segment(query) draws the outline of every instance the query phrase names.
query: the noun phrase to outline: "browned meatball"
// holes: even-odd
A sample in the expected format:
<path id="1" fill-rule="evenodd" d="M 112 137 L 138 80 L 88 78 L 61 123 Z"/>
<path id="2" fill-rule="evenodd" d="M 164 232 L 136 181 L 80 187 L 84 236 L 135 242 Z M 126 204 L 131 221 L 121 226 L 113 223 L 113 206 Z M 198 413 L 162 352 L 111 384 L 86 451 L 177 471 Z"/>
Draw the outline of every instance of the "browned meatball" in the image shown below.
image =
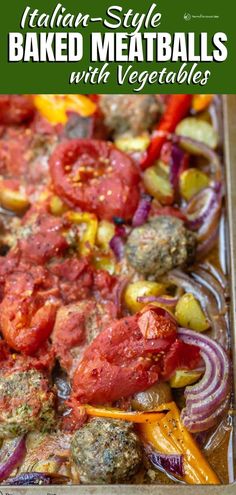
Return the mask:
<path id="1" fill-rule="evenodd" d="M 148 277 L 156 278 L 161 276 L 172 269 L 176 267 L 184 265 L 192 259 L 195 251 L 196 240 L 194 234 L 185 228 L 183 221 L 177 218 L 169 216 L 159 216 L 152 219 L 143 225 L 133 229 L 127 241 L 126 248 L 126 255 L 129 263 L 133 267 L 140 273 Z"/>
<path id="2" fill-rule="evenodd" d="M 86 424 L 76 432 L 72 441 L 71 448 L 72 456 L 74 461 L 78 466 L 81 482 L 95 484 L 124 482 L 130 479 L 139 469 L 142 458 L 141 447 L 139 439 L 133 429 L 132 424 L 118 420 L 108 420 L 101 418 L 96 418 Z"/>
<path id="3" fill-rule="evenodd" d="M 100 95 L 100 107 L 104 115 L 105 123 L 112 134 L 116 136 L 127 133 L 134 136 L 150 129 L 158 119 L 161 110 L 161 106 L 157 99 L 154 95 Z"/>
<path id="4" fill-rule="evenodd" d="M 38 430 L 45 431 L 51 428 L 54 423 L 55 417 L 55 397 L 54 392 L 50 389 L 48 381 L 40 372 L 33 370 L 23 371 L 18 370 L 14 371 L 10 370 L 0 375 L 0 438 L 14 437 L 30 431 Z"/>

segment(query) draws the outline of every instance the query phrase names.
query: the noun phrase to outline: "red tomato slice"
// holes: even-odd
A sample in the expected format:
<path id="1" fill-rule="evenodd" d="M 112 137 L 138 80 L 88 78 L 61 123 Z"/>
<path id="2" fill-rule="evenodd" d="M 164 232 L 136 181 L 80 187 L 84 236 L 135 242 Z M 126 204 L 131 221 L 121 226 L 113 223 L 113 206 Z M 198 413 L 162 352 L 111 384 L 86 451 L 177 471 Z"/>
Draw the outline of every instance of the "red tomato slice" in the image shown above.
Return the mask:
<path id="1" fill-rule="evenodd" d="M 152 320 L 151 334 L 146 338 L 140 329 L 142 325 L 142 319 L 145 315 L 145 311 L 130 317 L 123 318 L 107 326 L 88 347 L 74 375 L 72 399 L 80 403 L 86 403 L 103 404 L 132 396 L 133 394 L 146 389 L 159 380 L 169 376 L 179 366 L 191 369 L 199 363 L 199 351 L 197 347 L 184 344 L 176 339 L 176 325 L 173 319 L 166 317 L 164 322 L 164 316 L 159 313 L 159 321 L 156 325 L 156 329 L 154 333 L 154 324 Z M 155 315 L 158 319 L 158 310 Z M 150 309 L 146 313 L 151 313 Z"/>
<path id="2" fill-rule="evenodd" d="M 84 356 L 77 369 L 74 376 L 73 385 L 74 396 L 79 403 L 98 403 L 102 404 L 120 399 L 124 397 L 128 397 L 136 392 L 144 390 L 157 381 L 161 374 L 162 362 L 162 357 L 168 350 L 175 339 L 176 335 L 175 333 L 167 338 L 159 338 L 145 339 L 138 325 L 139 314 L 131 317 L 123 318 L 107 326 L 90 345 L 85 352 Z"/>
<path id="3" fill-rule="evenodd" d="M 55 319 L 57 307 L 55 304 L 49 304 L 45 305 L 43 302 L 41 306 L 36 304 L 35 300 L 31 297 L 15 299 L 9 295 L 5 297 L 0 306 L 1 313 L 0 318 L 1 329 L 4 337 L 9 346 L 15 350 L 20 351 L 26 354 L 32 354 L 40 347 L 42 343 L 46 341 L 52 331 Z"/>
<path id="4" fill-rule="evenodd" d="M 25 121 L 30 119 L 33 115 L 35 110 L 32 97 L 29 95 L 0 95 L 0 123 L 5 125 L 9 125 L 20 124 Z"/>
<path id="5" fill-rule="evenodd" d="M 96 213 L 100 218 L 111 220 L 115 216 L 119 216 L 126 220 L 131 219 L 138 204 L 139 197 L 138 186 L 139 175 L 135 165 L 130 157 L 115 148 L 111 143 L 95 140 L 83 139 L 85 140 L 75 139 L 59 144 L 50 158 L 50 171 L 55 191 L 60 196 L 71 206 L 76 206 L 84 210 Z"/>

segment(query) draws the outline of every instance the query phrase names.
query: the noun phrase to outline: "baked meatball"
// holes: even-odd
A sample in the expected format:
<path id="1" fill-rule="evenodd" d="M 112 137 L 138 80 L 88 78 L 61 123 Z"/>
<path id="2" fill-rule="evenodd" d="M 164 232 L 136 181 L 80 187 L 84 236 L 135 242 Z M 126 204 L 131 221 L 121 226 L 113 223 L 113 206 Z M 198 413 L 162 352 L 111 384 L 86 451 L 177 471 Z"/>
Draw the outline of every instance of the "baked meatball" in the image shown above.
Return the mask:
<path id="1" fill-rule="evenodd" d="M 136 473 L 139 468 L 142 459 L 141 446 L 139 440 L 130 423 L 118 420 L 106 420 L 101 418 L 97 418 L 86 423 L 83 427 L 76 431 L 72 441 L 71 448 L 72 456 L 79 469 L 80 477 L 82 483 L 100 484 L 116 483 L 125 482 Z"/>
<path id="2" fill-rule="evenodd" d="M 133 229 L 127 240 L 126 249 L 126 255 L 129 263 L 133 267 L 140 273 L 147 277 L 151 277 L 155 279 L 163 275 L 167 272 L 176 267 L 184 265 L 190 261 L 193 256 L 195 251 L 196 241 L 195 235 L 185 228 L 183 221 L 177 218 L 170 216 L 159 216 L 150 220 L 142 226 Z"/>
<path id="3" fill-rule="evenodd" d="M 55 402 L 55 398 L 54 394 L 50 389 L 47 379 L 39 372 L 33 369 L 28 371 L 12 370 L 6 371 L 0 375 L 0 438 L 4 438 L 17 436 L 33 430 L 39 430 L 44 431 L 48 429 L 53 425 L 55 412 L 54 408 Z"/>
<path id="4" fill-rule="evenodd" d="M 116 136 L 124 134 L 130 134 L 134 136 L 138 135 L 145 131 L 149 130 L 157 120 L 161 110 L 161 106 L 157 99 L 154 95 L 117 95 L 100 95 L 100 107 L 104 115 L 105 123 L 110 132 Z"/>

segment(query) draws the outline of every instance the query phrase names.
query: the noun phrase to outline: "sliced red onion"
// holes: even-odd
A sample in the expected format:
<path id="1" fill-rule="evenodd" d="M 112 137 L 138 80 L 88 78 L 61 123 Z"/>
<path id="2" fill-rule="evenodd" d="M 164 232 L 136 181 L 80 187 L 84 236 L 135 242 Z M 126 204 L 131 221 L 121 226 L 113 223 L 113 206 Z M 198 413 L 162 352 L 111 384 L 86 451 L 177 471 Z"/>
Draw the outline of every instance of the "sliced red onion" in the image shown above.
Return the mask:
<path id="1" fill-rule="evenodd" d="M 172 185 L 175 192 L 176 192 L 178 188 L 179 176 L 181 170 L 182 162 L 183 164 L 184 153 L 181 148 L 179 148 L 175 143 L 174 145 L 173 143 L 171 152 L 170 173 L 170 182 Z"/>
<path id="2" fill-rule="evenodd" d="M 222 183 L 222 166 L 220 158 L 218 154 L 208 146 L 203 143 L 187 137 L 182 136 L 178 136 L 174 135 L 172 139 L 185 149 L 185 146 L 189 147 L 187 148 L 191 147 L 191 152 L 192 154 L 205 157 L 210 163 L 210 170 L 212 175 L 212 179 L 216 182 Z"/>
<path id="3" fill-rule="evenodd" d="M 218 281 L 213 275 L 203 268 L 199 267 L 197 267 L 192 274 L 193 277 L 204 286 L 213 293 L 214 296 L 217 302 L 219 310 L 221 314 L 225 314 L 227 310 L 227 306 L 225 298 L 224 289 L 222 286 Z M 211 266 L 210 262 L 208 265 Z"/>
<path id="4" fill-rule="evenodd" d="M 178 334 L 182 341 L 188 344 L 198 346 L 200 350 L 200 354 L 205 363 L 206 368 L 202 379 L 195 385 L 186 387 L 185 392 L 186 406 L 181 413 L 181 418 L 183 423 L 189 431 L 194 432 L 204 431 L 214 426 L 218 419 L 226 409 L 229 402 L 230 386 L 230 361 L 228 356 L 223 347 L 216 342 L 205 335 L 188 329 L 180 328 Z"/>
<path id="5" fill-rule="evenodd" d="M 17 476 L 8 479 L 4 484 L 4 485 L 9 486 L 16 486 L 39 485 L 62 484 L 63 484 L 69 481 L 68 477 L 54 473 L 29 472 L 25 473 L 22 473 Z"/>
<path id="6" fill-rule="evenodd" d="M 179 299 L 178 297 L 160 296 L 138 296 L 137 298 L 137 302 L 141 302 L 142 303 L 147 304 L 155 302 L 168 306 L 175 307 Z"/>
<path id="7" fill-rule="evenodd" d="M 184 470 L 183 455 L 179 454 L 165 454 L 153 452 L 148 456 L 151 462 L 155 467 L 159 469 L 161 468 L 169 473 L 173 474 L 182 478 L 184 477 Z"/>
<path id="8" fill-rule="evenodd" d="M 7 460 L 0 464 L 0 481 L 7 479 L 14 470 L 21 465 L 26 453 L 26 450 L 25 437 L 21 437 L 14 440 L 13 439 L 12 446 L 12 451 L 8 456 Z M 0 452 L 0 460 L 1 458 L 1 450 Z"/>
<path id="9" fill-rule="evenodd" d="M 221 188 L 219 188 L 219 184 L 216 184 L 215 187 L 215 201 L 212 205 L 209 211 L 209 213 L 200 227 L 197 233 L 197 238 L 199 243 L 206 240 L 215 230 L 218 227 L 221 210 L 222 203 L 222 199 Z"/>
<path id="10" fill-rule="evenodd" d="M 110 241 L 109 246 L 110 244 L 110 247 L 113 251 L 117 259 L 119 260 L 123 257 L 124 251 L 124 242 L 121 236 L 119 235 L 114 235 Z"/>
<path id="11" fill-rule="evenodd" d="M 228 333 L 227 324 L 225 318 L 220 314 L 218 305 L 216 300 L 211 290 L 205 287 L 204 287 L 189 276 L 179 270 L 174 270 L 169 273 L 167 277 L 169 281 L 177 286 L 182 288 L 188 293 L 192 293 L 200 303 L 202 308 L 210 322 L 214 338 L 218 342 L 225 348 L 228 348 L 229 342 L 228 337 Z"/>
<path id="12" fill-rule="evenodd" d="M 140 200 L 137 209 L 134 214 L 132 221 L 132 225 L 133 227 L 137 227 L 143 225 L 146 221 L 151 208 L 151 204 L 152 198 L 148 195 L 144 195 Z"/>
<path id="13" fill-rule="evenodd" d="M 200 268 L 204 269 L 207 272 L 211 273 L 214 278 L 218 281 L 220 285 L 226 292 L 227 295 L 228 289 L 228 281 L 225 275 L 222 271 L 222 270 L 213 265 L 208 261 L 204 261 L 203 263 L 199 264 Z"/>
<path id="14" fill-rule="evenodd" d="M 197 245 L 196 254 L 197 260 L 201 260 L 212 250 L 216 243 L 218 239 L 219 235 L 219 228 L 218 223 L 210 233 L 208 237 L 207 237 Z"/>
<path id="15" fill-rule="evenodd" d="M 191 199 L 184 210 L 184 212 L 188 220 L 187 224 L 190 229 L 195 230 L 202 226 L 205 221 L 208 221 L 209 216 L 213 216 L 212 215 L 213 210 L 219 212 L 221 205 L 221 197 L 215 188 L 209 187 L 203 189 L 191 198 Z"/>

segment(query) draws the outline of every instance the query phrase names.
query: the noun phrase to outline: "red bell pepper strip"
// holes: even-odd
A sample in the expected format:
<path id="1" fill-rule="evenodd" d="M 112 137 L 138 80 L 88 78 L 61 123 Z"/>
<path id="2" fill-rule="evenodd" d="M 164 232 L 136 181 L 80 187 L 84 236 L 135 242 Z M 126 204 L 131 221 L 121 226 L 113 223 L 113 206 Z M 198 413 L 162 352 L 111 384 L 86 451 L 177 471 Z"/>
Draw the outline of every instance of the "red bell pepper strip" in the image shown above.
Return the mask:
<path id="1" fill-rule="evenodd" d="M 153 164 L 154 161 L 158 159 L 162 145 L 163 145 L 167 138 L 166 133 L 170 133 L 174 131 L 177 125 L 181 119 L 185 117 L 190 109 L 192 100 L 192 95 L 181 94 L 183 95 L 172 95 L 168 101 L 167 108 L 160 121 L 157 125 L 154 131 L 153 138 L 152 139 L 146 154 L 141 164 L 142 169 L 145 169 Z M 156 135 L 155 131 L 163 131 L 163 135 Z"/>

